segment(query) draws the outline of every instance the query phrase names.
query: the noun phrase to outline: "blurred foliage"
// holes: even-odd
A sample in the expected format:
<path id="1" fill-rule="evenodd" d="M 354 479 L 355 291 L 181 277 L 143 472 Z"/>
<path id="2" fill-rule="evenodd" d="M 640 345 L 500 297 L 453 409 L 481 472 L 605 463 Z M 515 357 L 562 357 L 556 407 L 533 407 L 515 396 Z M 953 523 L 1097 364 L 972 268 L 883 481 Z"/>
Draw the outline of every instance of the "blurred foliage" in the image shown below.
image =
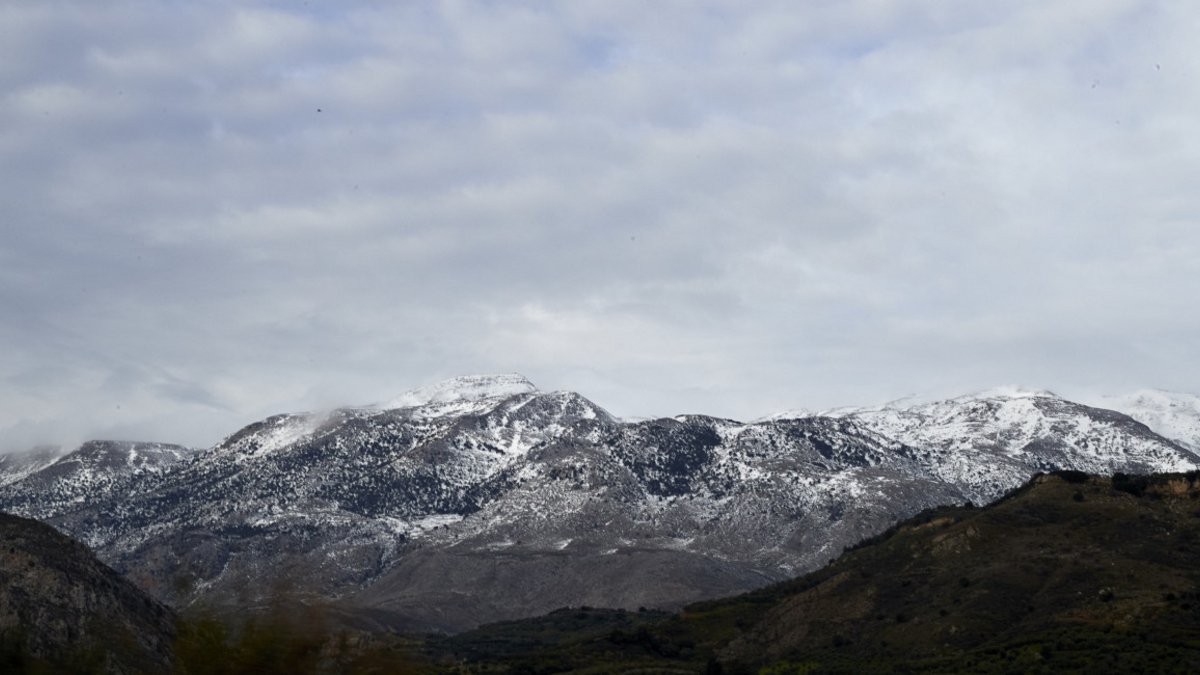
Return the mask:
<path id="1" fill-rule="evenodd" d="M 327 609 L 319 604 L 306 604 L 292 600 L 274 602 L 269 608 L 241 621 L 231 620 L 212 611 L 195 611 L 181 620 L 174 648 L 179 675 L 319 675 L 328 673 L 349 674 L 431 673 L 439 671 L 420 654 L 420 641 L 403 637 L 358 632 L 335 626 Z"/>

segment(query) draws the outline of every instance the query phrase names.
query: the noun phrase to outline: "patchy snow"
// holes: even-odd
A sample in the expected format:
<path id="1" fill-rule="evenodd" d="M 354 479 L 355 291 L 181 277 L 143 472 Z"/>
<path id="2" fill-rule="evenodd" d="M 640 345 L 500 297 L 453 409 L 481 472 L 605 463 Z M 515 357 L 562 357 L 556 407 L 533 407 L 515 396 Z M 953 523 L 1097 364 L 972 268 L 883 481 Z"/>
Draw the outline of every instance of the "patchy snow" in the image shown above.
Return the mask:
<path id="1" fill-rule="evenodd" d="M 413 519 L 407 519 L 389 516 L 383 516 L 377 519 L 389 531 L 395 534 L 410 537 L 417 537 L 446 526 L 452 525 L 462 521 L 464 516 L 457 514 L 433 514 Z"/>
<path id="2" fill-rule="evenodd" d="M 463 516 L 459 514 L 433 514 L 417 519 L 410 524 L 417 529 L 425 531 L 454 524 L 463 520 Z"/>
<path id="3" fill-rule="evenodd" d="M 1058 395 L 1048 390 L 1029 388 L 1018 385 L 1002 385 L 990 389 L 959 397 L 950 400 L 974 400 L 1003 398 L 1007 399 L 1028 398 L 1059 398 Z"/>
<path id="4" fill-rule="evenodd" d="M 1048 391 L 1005 387 L 946 400 L 908 406 L 864 409 L 838 418 L 854 420 L 881 434 L 920 450 L 923 464 L 934 477 L 963 488 L 972 501 L 988 501 L 1028 477 L 1032 472 L 1061 468 L 1097 473 L 1192 470 L 1200 458 L 1171 446 L 1163 437 L 1148 433 L 1145 428 L 1101 410 L 1062 399 Z"/>
<path id="5" fill-rule="evenodd" d="M 694 414 L 636 424 L 620 421 L 583 397 L 569 392 L 539 393 L 526 379 L 511 375 L 460 378 L 410 392 L 385 406 L 338 410 L 326 415 L 280 415 L 246 427 L 215 449 L 156 475 L 135 472 L 154 452 L 140 445 L 104 464 L 80 462 L 63 497 L 90 508 L 60 521 L 112 561 L 136 568 L 135 553 L 154 541 L 171 546 L 178 531 L 196 529 L 219 533 L 249 524 L 255 537 L 295 537 L 316 564 L 334 576 L 359 564 L 363 580 L 411 551 L 450 546 L 476 551 L 590 551 L 610 555 L 629 548 L 691 551 L 775 574 L 810 569 L 834 552 L 926 506 L 970 500 L 982 503 L 1025 481 L 1035 472 L 1061 467 L 1100 472 L 1191 468 L 1195 457 L 1120 415 L 1075 404 L 1042 392 L 1012 388 L 929 403 L 907 402 L 746 424 Z M 0 493 L 11 505 L 44 506 L 45 491 L 28 479 Z"/>
<path id="6" fill-rule="evenodd" d="M 409 391 L 378 407 L 382 409 L 419 408 L 427 407 L 439 410 L 441 414 L 463 414 L 459 412 L 477 409 L 480 402 L 494 402 L 518 395 L 537 393 L 537 389 L 529 380 L 518 374 L 464 376 L 448 379 L 441 382 Z"/>
<path id="7" fill-rule="evenodd" d="M 294 445 L 313 433 L 319 425 L 319 420 L 313 415 L 304 414 L 281 416 L 275 419 L 271 427 L 263 433 L 256 436 L 257 443 L 252 446 L 244 447 L 243 452 L 239 454 L 239 460 L 264 456 Z"/>
<path id="8" fill-rule="evenodd" d="M 800 419 L 813 416 L 816 413 L 812 410 L 804 408 L 799 408 L 795 409 L 791 409 L 779 412 L 752 420 L 752 423 L 766 422 L 780 420 Z"/>
<path id="9" fill-rule="evenodd" d="M 56 446 L 40 446 L 27 451 L 4 454 L 0 454 L 0 486 L 15 483 L 52 465 L 61 459 L 67 452 Z"/>

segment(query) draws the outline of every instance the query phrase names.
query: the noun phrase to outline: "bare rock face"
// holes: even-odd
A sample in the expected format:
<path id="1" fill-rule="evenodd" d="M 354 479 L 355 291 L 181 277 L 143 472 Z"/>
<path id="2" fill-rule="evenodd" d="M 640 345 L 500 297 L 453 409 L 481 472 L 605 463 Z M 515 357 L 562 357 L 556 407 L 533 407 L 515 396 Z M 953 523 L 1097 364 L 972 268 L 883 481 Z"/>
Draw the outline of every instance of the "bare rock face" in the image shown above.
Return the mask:
<path id="1" fill-rule="evenodd" d="M 9 658 L 24 662 L 7 666 L 44 667 L 57 672 L 92 670 L 119 673 L 155 673 L 167 671 L 171 665 L 170 647 L 176 622 L 173 613 L 99 560 L 86 547 L 40 522 L 0 513 L 0 639 Z"/>

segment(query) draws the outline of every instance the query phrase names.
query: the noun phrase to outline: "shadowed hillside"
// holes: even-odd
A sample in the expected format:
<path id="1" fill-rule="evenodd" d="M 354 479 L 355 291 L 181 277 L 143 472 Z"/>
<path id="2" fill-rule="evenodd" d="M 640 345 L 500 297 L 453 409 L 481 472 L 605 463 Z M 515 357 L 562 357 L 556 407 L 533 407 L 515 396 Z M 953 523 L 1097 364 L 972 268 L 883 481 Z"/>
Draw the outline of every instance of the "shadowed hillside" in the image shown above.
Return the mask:
<path id="1" fill-rule="evenodd" d="M 652 673 L 862 673 L 866 672 L 993 673 L 1197 672 L 1200 668 L 1200 485 L 1197 474 L 1097 478 L 1073 471 L 1040 476 L 987 508 L 948 507 L 929 510 L 856 547 L 820 571 L 740 596 L 690 605 L 677 614 L 585 608 L 563 609 L 538 618 L 493 624 L 456 636 L 418 638 L 340 629 L 336 607 L 281 607 L 240 624 L 193 616 L 178 630 L 176 671 L 194 674 L 223 672 Z M 165 610 L 134 594 L 108 569 L 91 576 L 82 547 L 35 523 L 11 518 L 3 522 L 20 530 L 11 535 L 4 574 L 25 576 L 6 584 L 6 616 L 7 634 L 3 664 L 11 671 L 50 663 L 79 672 L 107 669 L 159 672 L 168 667 L 162 639 L 171 624 Z M 100 640 L 122 652 L 76 648 Z M 93 621 L 99 607 L 111 621 Z M 45 557 L 63 557 L 66 567 Z"/>
<path id="2" fill-rule="evenodd" d="M 36 521 L 0 513 L 0 672 L 73 672 L 160 673 L 172 666 L 170 647 L 175 627 L 175 615 L 97 559 L 85 546 Z"/>
<path id="3" fill-rule="evenodd" d="M 865 543 L 818 572 L 735 598 L 691 605 L 673 618 L 569 636 L 558 635 L 517 656 L 504 644 L 530 639 L 520 631 L 521 622 L 492 626 L 449 639 L 444 648 L 476 661 L 463 664 L 468 672 L 623 672 L 632 668 L 661 668 L 660 672 L 791 673 L 922 672 L 1195 672 L 1200 669 L 1200 492 L 1197 475 L 1097 478 L 1073 472 L 1040 476 L 987 509 L 956 507 L 930 510 Z M 480 647 L 490 644 L 492 658 L 479 658 Z"/>

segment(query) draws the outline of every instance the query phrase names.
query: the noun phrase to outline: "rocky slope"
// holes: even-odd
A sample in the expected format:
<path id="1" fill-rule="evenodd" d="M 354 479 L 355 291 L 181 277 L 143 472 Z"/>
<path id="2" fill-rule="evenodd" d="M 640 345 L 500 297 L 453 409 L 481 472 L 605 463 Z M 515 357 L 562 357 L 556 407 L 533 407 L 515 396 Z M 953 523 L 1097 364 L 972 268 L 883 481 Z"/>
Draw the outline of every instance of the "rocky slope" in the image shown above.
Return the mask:
<path id="1" fill-rule="evenodd" d="M 1140 472 L 1193 468 L 1197 456 L 1124 415 L 1041 394 L 995 393 L 908 408 L 864 410 L 747 423 L 696 415 L 624 423 L 575 392 L 541 392 L 519 375 L 464 377 L 405 394 L 385 405 L 270 417 L 236 432 L 213 448 L 104 481 L 65 471 L 64 460 L 0 489 L 0 507 L 45 519 L 81 539 L 153 594 L 174 603 L 236 604 L 296 591 L 340 599 L 348 612 L 392 626 L 457 630 L 487 621 L 535 614 L 565 605 L 669 607 L 759 586 L 822 566 L 847 547 L 930 505 L 989 500 L 1043 469 Z"/>
<path id="2" fill-rule="evenodd" d="M 174 614 L 100 561 L 85 547 L 42 523 L 0 513 L 0 620 L 1 670 L 16 672 L 71 672 L 165 673 L 171 665 L 170 647 L 175 625 Z"/>
<path id="3" fill-rule="evenodd" d="M 1021 672 L 1190 673 L 1200 669 L 1200 592 L 1200 524 L 1195 507 L 1200 490 L 1196 474 L 1107 478 L 1065 473 L 1040 476 L 988 508 L 944 507 L 927 511 L 848 553 L 820 571 L 744 595 L 691 605 L 673 617 L 573 610 L 529 620 L 494 625 L 434 643 L 432 651 L 462 659 L 462 673 L 562 672 L 889 673 Z"/>
<path id="4" fill-rule="evenodd" d="M 116 499 L 137 490 L 143 480 L 162 473 L 193 454 L 194 450 L 172 444 L 119 441 L 88 441 L 73 451 L 65 453 L 56 450 L 46 449 L 25 459 L 20 471 L 24 474 L 4 487 L 2 501 L 5 510 L 47 519 L 94 504 Z"/>

